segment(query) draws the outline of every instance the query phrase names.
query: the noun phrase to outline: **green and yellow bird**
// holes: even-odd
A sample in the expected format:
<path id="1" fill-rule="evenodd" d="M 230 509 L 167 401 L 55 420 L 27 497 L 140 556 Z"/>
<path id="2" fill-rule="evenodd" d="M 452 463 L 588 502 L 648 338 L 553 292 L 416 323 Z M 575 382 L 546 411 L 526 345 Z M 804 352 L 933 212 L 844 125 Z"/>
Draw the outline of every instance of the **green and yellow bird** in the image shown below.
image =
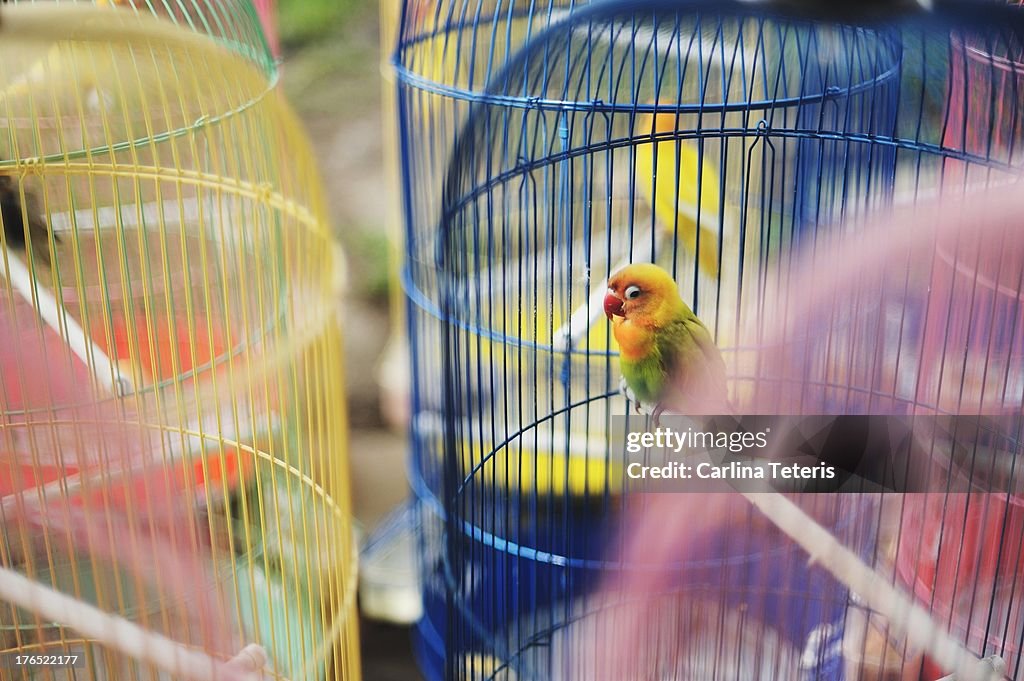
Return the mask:
<path id="1" fill-rule="evenodd" d="M 610 277 L 603 308 L 612 324 L 612 331 L 620 350 L 620 366 L 629 399 L 653 407 L 652 414 L 656 419 L 665 409 L 685 414 L 716 414 L 733 412 L 728 399 L 725 363 L 708 329 L 681 298 L 677 284 L 668 272 L 654 264 L 641 263 L 626 266 Z"/>
<path id="2" fill-rule="evenodd" d="M 638 115 L 636 129 L 639 140 L 648 135 L 659 135 L 661 141 L 636 145 L 636 188 L 657 217 L 661 228 L 660 234 L 675 235 L 682 247 L 694 257 L 699 272 L 713 279 L 719 278 L 720 249 L 729 254 L 735 247 L 739 234 L 731 207 L 726 204 L 720 224 L 720 212 L 723 203 L 719 191 L 720 173 L 713 161 L 713 153 L 704 153 L 694 140 L 676 139 L 679 123 L 675 113 Z"/>

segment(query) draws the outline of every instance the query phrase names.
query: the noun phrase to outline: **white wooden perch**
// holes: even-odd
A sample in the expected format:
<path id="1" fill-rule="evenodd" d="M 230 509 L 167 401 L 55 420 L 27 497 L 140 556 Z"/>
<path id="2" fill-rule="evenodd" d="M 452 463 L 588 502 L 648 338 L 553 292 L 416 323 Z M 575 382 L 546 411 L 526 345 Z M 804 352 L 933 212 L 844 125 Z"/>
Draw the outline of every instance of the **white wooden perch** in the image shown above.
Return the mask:
<path id="1" fill-rule="evenodd" d="M 5 247 L 3 251 L 6 269 L 0 268 L 0 273 L 5 273 L 12 288 L 35 309 L 40 319 L 65 341 L 71 351 L 92 371 L 96 382 L 101 388 L 118 396 L 130 394 L 134 390 L 132 382 L 108 356 L 96 346 L 78 323 L 63 307 L 46 286 L 40 285 L 29 269 L 17 254 Z"/>
<path id="2" fill-rule="evenodd" d="M 123 618 L 103 611 L 89 604 L 31 580 L 12 569 L 0 567 L 0 598 L 44 618 L 71 628 L 100 645 L 157 668 L 175 677 L 195 681 L 254 681 L 262 678 L 262 671 L 267 659 L 265 651 L 258 644 L 249 644 L 230 660 L 222 663 L 205 653 L 192 649 Z"/>
<path id="3" fill-rule="evenodd" d="M 954 670 L 948 679 L 958 681 L 1001 681 L 1004 677 L 996 664 L 978 658 L 964 648 L 962 644 L 934 622 L 928 612 L 866 564 L 854 553 L 785 496 L 773 491 L 761 492 L 743 492 L 743 496 L 791 539 L 803 548 L 810 556 L 812 562 L 818 564 L 859 597 L 867 606 L 887 618 L 891 629 L 898 636 L 904 637 L 913 647 L 926 651 L 940 668 Z"/>

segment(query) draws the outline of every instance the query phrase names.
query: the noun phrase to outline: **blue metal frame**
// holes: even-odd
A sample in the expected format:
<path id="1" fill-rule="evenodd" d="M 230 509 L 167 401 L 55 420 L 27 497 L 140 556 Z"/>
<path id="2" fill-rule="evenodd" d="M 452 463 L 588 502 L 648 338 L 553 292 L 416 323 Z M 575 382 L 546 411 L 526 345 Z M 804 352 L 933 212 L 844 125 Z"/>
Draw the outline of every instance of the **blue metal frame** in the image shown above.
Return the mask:
<path id="1" fill-rule="evenodd" d="M 743 296 L 765 297 L 764 275 L 790 266 L 799 247 L 812 243 L 820 232 L 960 179 L 958 168 L 987 168 L 1016 176 L 1021 168 L 994 148 L 951 144 L 949 109 L 975 103 L 949 101 L 950 34 L 977 30 L 1012 52 L 1020 42 L 1023 15 L 992 3 L 940 2 L 934 12 L 863 26 L 808 21 L 794 12 L 770 14 L 747 3 L 651 0 L 596 3 L 438 3 L 431 15 L 406 2 L 395 56 L 407 259 L 402 272 L 413 364 L 412 480 L 424 525 L 420 548 L 426 614 L 419 628 L 418 653 L 428 679 L 499 678 L 506 667 L 522 678 L 552 679 L 552 661 L 542 654 L 557 632 L 586 616 L 587 596 L 608 575 L 630 568 L 613 561 L 621 515 L 630 502 L 610 478 L 570 490 L 573 475 L 613 465 L 611 443 L 597 448 L 618 405 L 616 356 L 607 332 L 582 338 L 574 347 L 556 348 L 552 334 L 620 257 L 668 263 L 696 311 L 716 332 L 727 359 L 746 350 L 732 344 L 733 308 Z M 766 619 L 780 619 L 785 638 L 798 649 L 822 625 L 840 625 L 849 594 L 826 575 L 801 567 L 802 556 L 782 537 L 764 536 L 738 555 L 729 547 L 737 529 L 719 528 L 707 542 L 708 554 L 680 563 L 680 585 L 720 588 L 724 604 L 757 596 Z M 702 214 L 725 225 L 731 200 L 741 244 L 728 256 L 724 228 L 717 243 L 721 273 L 708 277 L 674 225 L 669 243 L 657 236 L 661 220 L 640 196 L 636 149 L 664 142 L 690 146 L 720 167 L 715 178 L 698 166 L 696 183 L 714 182 L 722 199 Z M 870 559 L 874 550 L 873 508 L 859 509 L 858 523 L 831 526 L 846 543 Z M 771 580 L 785 580 L 787 599 L 807 605 L 796 618 L 771 593 L 753 593 Z M 651 113 L 676 116 L 676 130 L 656 131 L 638 127 Z M 823 659 L 805 678 L 842 679 L 841 665 Z M 565 487 L 536 486 L 541 466 Z M 924 323 L 918 310 L 904 309 L 903 320 L 911 327 Z M 850 395 L 866 394 L 863 386 L 820 385 Z M 760 377 L 737 373 L 732 380 L 757 384 Z M 989 138 L 1001 120 L 988 112 Z"/>

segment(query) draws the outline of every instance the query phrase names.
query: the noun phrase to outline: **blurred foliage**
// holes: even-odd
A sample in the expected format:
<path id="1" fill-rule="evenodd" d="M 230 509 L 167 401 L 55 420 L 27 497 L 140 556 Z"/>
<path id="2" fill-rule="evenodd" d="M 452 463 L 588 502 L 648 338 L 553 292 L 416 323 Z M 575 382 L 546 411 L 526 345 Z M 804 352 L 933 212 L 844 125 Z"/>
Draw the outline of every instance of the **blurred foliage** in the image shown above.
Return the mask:
<path id="1" fill-rule="evenodd" d="M 292 50 L 337 35 L 345 21 L 355 15 L 376 7 L 376 4 L 367 0 L 278 0 L 278 12 L 280 39 L 285 50 Z"/>
<path id="2" fill-rule="evenodd" d="M 382 173 L 379 157 L 369 161 L 362 147 L 365 137 L 375 132 L 366 122 L 380 119 L 380 59 L 378 5 L 370 0 L 278 0 L 279 31 L 284 52 L 283 89 L 304 120 L 313 138 L 328 192 L 333 195 L 344 194 L 355 179 L 352 173 L 367 174 Z M 333 201 L 332 221 L 349 260 L 349 281 L 360 299 L 373 304 L 387 304 L 390 281 L 388 242 L 384 226 L 343 201 Z M 347 158 L 337 158 L 338 153 L 352 152 Z"/>
<path id="3" fill-rule="evenodd" d="M 304 116 L 318 115 L 347 117 L 378 110 L 380 105 L 379 54 L 375 16 L 352 18 L 343 22 L 341 28 L 334 30 L 329 39 L 316 41 L 290 50 L 287 54 L 283 86 L 290 100 Z"/>
<path id="4" fill-rule="evenodd" d="M 386 235 L 378 230 L 367 230 L 356 235 L 349 246 L 353 270 L 358 272 L 361 279 L 357 284 L 365 298 L 384 304 L 388 302 L 389 287 L 391 283 L 389 265 L 389 243 Z"/>

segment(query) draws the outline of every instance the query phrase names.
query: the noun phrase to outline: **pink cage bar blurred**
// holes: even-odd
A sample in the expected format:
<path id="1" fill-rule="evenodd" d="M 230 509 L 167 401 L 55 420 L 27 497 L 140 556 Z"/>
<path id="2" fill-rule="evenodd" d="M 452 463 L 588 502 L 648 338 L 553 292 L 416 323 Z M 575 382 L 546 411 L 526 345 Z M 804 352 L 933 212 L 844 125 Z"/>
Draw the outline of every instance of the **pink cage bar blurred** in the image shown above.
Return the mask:
<path id="1" fill-rule="evenodd" d="M 897 568 L 900 581 L 974 649 L 1000 652 L 1011 670 L 1019 669 L 1024 630 L 1024 563 L 1018 538 L 1024 535 L 1024 497 L 1019 494 L 908 494 L 903 516 L 908 536 L 922 538 L 920 546 L 901 546 Z M 933 340 L 923 356 L 917 398 L 942 413 L 967 412 L 987 414 L 1020 413 L 1024 374 L 1024 321 L 1019 313 L 1024 272 L 1024 243 L 1019 240 L 969 245 L 951 237 L 939 243 L 929 285 L 935 297 L 947 303 L 928 306 L 924 334 Z M 960 186 L 966 194 L 979 185 L 1013 181 L 1013 173 L 1024 165 L 1024 118 L 1018 110 L 1024 88 L 1024 45 L 1015 39 L 1002 41 L 967 31 L 950 34 L 950 84 L 942 140 L 946 148 L 962 151 L 964 160 L 948 160 L 944 168 L 950 187 Z M 924 679 L 936 679 L 947 672 L 925 659 Z M 980 159 L 987 168 L 983 173 L 972 159 Z"/>
<path id="2" fill-rule="evenodd" d="M 280 45 L 277 24 L 277 15 L 276 0 L 253 0 L 253 3 L 258 13 L 269 45 L 275 58 L 280 58 Z"/>

